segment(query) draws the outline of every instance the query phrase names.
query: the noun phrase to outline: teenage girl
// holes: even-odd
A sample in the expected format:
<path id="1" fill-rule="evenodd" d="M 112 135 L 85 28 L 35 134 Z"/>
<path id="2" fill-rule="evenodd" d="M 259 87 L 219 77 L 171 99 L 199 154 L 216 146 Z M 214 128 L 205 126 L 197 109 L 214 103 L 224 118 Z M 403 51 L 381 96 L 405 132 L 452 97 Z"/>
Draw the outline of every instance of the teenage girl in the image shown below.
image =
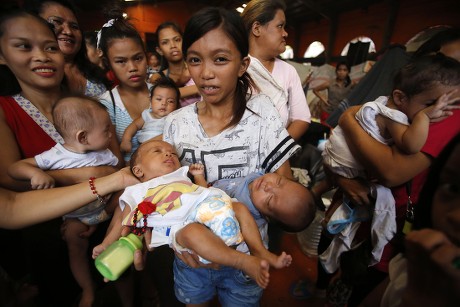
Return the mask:
<path id="1" fill-rule="evenodd" d="M 255 84 L 246 71 L 250 61 L 248 55 L 249 48 L 248 35 L 238 14 L 217 8 L 207 8 L 194 15 L 189 21 L 185 29 L 183 47 L 189 71 L 201 94 L 203 100 L 182 108 L 169 115 L 166 120 L 163 138 L 175 147 L 182 164 L 201 163 L 205 165 L 206 177 L 209 182 L 224 178 L 243 177 L 254 171 L 273 172 L 291 177 L 288 159 L 299 147 L 289 135 L 279 117 L 278 112 L 266 94 L 250 95 Z M 206 268 L 193 269 L 185 265 L 183 260 L 193 267 L 199 266 L 184 253 L 174 263 L 174 270 L 191 270 L 188 276 L 194 276 L 194 281 L 178 279 L 176 274 L 175 286 L 176 296 L 184 303 L 206 306 L 216 293 L 223 306 L 257 306 L 263 290 L 239 270 L 228 267 L 221 267 L 218 271 Z M 258 226 L 266 240 L 266 219 L 259 219 Z"/>
<path id="2" fill-rule="evenodd" d="M 163 76 L 171 78 L 179 88 L 182 99 L 180 101 L 180 106 L 185 106 L 200 100 L 200 96 L 186 64 L 183 57 L 182 48 L 182 32 L 178 25 L 172 22 L 164 22 L 158 26 L 156 33 L 158 45 L 157 51 L 167 62 L 167 68 L 151 75 L 150 80 L 152 84 L 159 78 Z"/>
<path id="3" fill-rule="evenodd" d="M 350 71 L 350 68 L 348 64 L 344 62 L 339 62 L 336 67 L 336 77 L 333 79 L 322 84 L 318 86 L 313 89 L 313 93 L 320 99 L 321 113 L 321 122 L 324 122 L 332 112 L 336 109 L 342 99 L 343 100 L 350 93 L 353 88 L 355 84 L 351 79 L 349 75 Z M 327 89 L 328 93 L 327 100 L 320 92 Z"/>
<path id="4" fill-rule="evenodd" d="M 119 83 L 116 87 L 102 95 L 100 99 L 101 103 L 105 105 L 116 129 L 116 136 L 120 144 L 125 130 L 133 120 L 140 117 L 143 110 L 148 109 L 150 105 L 149 92 L 149 88 L 146 81 L 147 61 L 143 41 L 134 26 L 124 19 L 120 10 L 114 9 L 107 13 L 109 20 L 102 28 L 100 32 L 99 47 L 103 54 L 103 60 L 108 68 L 112 70 Z M 132 152 L 124 152 L 124 160 L 129 161 L 131 154 L 138 146 L 138 141 L 135 135 L 132 140 Z"/>

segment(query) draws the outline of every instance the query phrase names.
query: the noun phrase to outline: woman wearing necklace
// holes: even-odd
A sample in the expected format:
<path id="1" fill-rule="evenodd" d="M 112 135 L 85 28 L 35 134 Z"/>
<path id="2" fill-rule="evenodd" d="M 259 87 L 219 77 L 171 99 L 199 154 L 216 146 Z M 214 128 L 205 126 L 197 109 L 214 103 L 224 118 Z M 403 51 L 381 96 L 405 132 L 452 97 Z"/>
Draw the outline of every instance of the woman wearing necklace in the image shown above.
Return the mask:
<path id="1" fill-rule="evenodd" d="M 193 81 L 183 57 L 182 48 L 182 32 L 179 27 L 179 26 L 172 22 L 164 22 L 158 26 L 156 33 L 158 45 L 157 51 L 167 62 L 167 68 L 158 72 L 150 77 L 150 82 L 152 83 L 160 77 L 165 76 L 172 79 L 180 89 L 181 98 L 180 103 L 182 107 L 193 103 L 202 99 L 198 92 L 198 90 Z M 165 63 L 163 63 L 162 68 Z"/>
<path id="2" fill-rule="evenodd" d="M 30 158 L 51 148 L 58 142 L 62 142 L 62 138 L 53 126 L 52 110 L 55 103 L 62 95 L 61 87 L 64 74 L 64 57 L 54 34 L 45 20 L 21 11 L 2 12 L 0 19 L 0 88 L 0 138 L 2 142 L 0 149 L 0 187 L 15 191 L 30 190 L 30 182 L 13 180 L 7 173 L 8 166 L 21 159 Z M 10 260 L 7 265 L 18 274 L 31 274 L 40 289 L 41 300 L 51 306 L 63 306 L 65 301 L 77 291 L 72 277 L 68 269 L 66 248 L 60 234 L 61 218 L 27 228 L 20 233 L 0 233 L 1 241 L 8 238 L 16 243 L 7 251 L 2 251 L 2 256 Z M 64 186 L 85 181 L 92 177 L 101 177 L 115 171 L 114 167 L 88 167 L 84 168 L 52 171 L 48 172 L 56 181 L 57 185 Z M 122 160 L 117 144 L 113 143 L 110 149 Z M 29 204 L 33 207 L 35 199 L 31 199 Z"/>

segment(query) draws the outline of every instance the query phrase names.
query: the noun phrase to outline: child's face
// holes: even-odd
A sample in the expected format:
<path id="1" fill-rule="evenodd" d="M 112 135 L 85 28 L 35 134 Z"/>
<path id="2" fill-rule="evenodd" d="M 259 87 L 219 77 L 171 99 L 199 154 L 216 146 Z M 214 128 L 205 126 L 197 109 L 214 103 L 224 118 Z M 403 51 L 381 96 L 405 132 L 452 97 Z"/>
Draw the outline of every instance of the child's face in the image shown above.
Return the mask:
<path id="1" fill-rule="evenodd" d="M 453 86 L 449 86 L 438 84 L 431 88 L 412 97 L 410 99 L 406 98 L 401 101 L 399 109 L 408 116 L 409 120 L 412 121 L 416 114 L 423 109 L 428 107 L 434 104 L 439 97 L 444 94 L 450 92 L 458 87 Z"/>
<path id="2" fill-rule="evenodd" d="M 265 216 L 284 221 L 288 220 L 295 215 L 296 211 L 293 207 L 288 205 L 292 200 L 300 195 L 305 195 L 305 188 L 299 184 L 275 173 L 268 173 L 254 180 L 249 186 L 251 199 L 255 207 Z"/>
<path id="3" fill-rule="evenodd" d="M 153 55 L 150 55 L 148 63 L 150 66 L 155 67 L 159 65 L 160 64 L 160 60 L 156 57 L 158 56 L 151 54 Z"/>
<path id="4" fill-rule="evenodd" d="M 64 76 L 64 57 L 54 36 L 51 30 L 44 24 L 32 17 L 18 17 L 6 21 L 3 25 L 4 32 L 0 40 L 0 64 L 4 64 L 12 71 L 24 92 L 29 88 L 40 89 L 49 89 L 53 88 L 58 89 Z"/>
<path id="5" fill-rule="evenodd" d="M 104 110 L 95 109 L 93 116 L 96 120 L 94 122 L 92 129 L 87 132 L 87 140 L 88 150 L 96 151 L 97 150 L 106 150 L 109 146 L 112 135 L 111 130 L 110 132 L 111 122 L 108 113 Z"/>
<path id="6" fill-rule="evenodd" d="M 147 64 L 146 56 L 143 47 L 136 41 L 130 38 L 124 38 L 122 39 L 113 39 L 110 43 L 107 56 L 111 67 L 114 73 L 120 82 L 121 85 L 134 88 L 145 87 Z"/>
<path id="7" fill-rule="evenodd" d="M 179 62 L 183 60 L 182 47 L 182 36 L 175 30 L 171 26 L 163 29 L 159 32 L 158 37 L 159 45 L 158 52 L 166 58 L 168 62 Z"/>
<path id="8" fill-rule="evenodd" d="M 460 145 L 457 145 L 445 165 L 441 172 L 439 184 L 434 195 L 432 206 L 432 211 L 433 227 L 445 233 L 453 243 L 460 246 L 460 167 Z"/>
<path id="9" fill-rule="evenodd" d="M 246 70 L 249 64 L 249 59 L 246 57 L 242 59 L 239 51 L 233 42 L 222 29 L 218 28 L 210 31 L 191 45 L 187 52 L 187 62 L 189 71 L 197 87 L 205 102 L 211 104 L 218 104 L 233 103 L 236 86 L 239 77 L 241 77 Z"/>
<path id="10" fill-rule="evenodd" d="M 175 90 L 171 88 L 159 87 L 158 85 L 153 92 L 153 96 L 151 98 L 151 107 L 154 118 L 161 118 L 167 115 L 176 109 L 177 101 L 177 94 Z"/>
<path id="11" fill-rule="evenodd" d="M 341 65 L 337 68 L 336 73 L 338 79 L 343 80 L 348 76 L 349 72 L 349 71 L 346 65 Z"/>
<path id="12" fill-rule="evenodd" d="M 138 150 L 138 156 L 136 164 L 133 168 L 133 172 L 142 182 L 168 174 L 180 168 L 180 163 L 175 150 L 173 146 L 166 142 L 157 140 L 154 140 L 143 143 Z"/>
<path id="13" fill-rule="evenodd" d="M 61 50 L 66 57 L 74 58 L 80 49 L 82 42 L 82 34 L 76 17 L 71 10 L 57 3 L 51 3 L 46 4 L 40 16 L 49 22 L 54 25 L 54 30 L 58 39 L 59 46 Z"/>

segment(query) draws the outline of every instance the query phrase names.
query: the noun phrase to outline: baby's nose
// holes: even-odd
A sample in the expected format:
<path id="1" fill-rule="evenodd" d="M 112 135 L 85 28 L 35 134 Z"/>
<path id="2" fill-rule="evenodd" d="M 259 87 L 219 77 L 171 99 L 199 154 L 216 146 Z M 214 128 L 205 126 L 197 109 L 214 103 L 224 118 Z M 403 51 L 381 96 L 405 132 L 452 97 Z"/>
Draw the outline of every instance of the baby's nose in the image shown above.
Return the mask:
<path id="1" fill-rule="evenodd" d="M 267 192 L 272 190 L 273 188 L 273 184 L 270 182 L 266 182 L 264 187 L 264 191 L 265 191 Z"/>

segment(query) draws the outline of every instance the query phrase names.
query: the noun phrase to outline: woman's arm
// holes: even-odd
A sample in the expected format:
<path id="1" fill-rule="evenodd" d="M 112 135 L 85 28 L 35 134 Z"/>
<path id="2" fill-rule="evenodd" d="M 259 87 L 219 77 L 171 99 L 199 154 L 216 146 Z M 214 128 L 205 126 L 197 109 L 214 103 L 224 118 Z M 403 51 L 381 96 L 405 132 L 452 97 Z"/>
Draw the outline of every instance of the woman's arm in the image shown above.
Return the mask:
<path id="1" fill-rule="evenodd" d="M 320 92 L 327 89 L 329 86 L 329 82 L 326 81 L 325 83 L 321 84 L 316 87 L 312 89 L 313 93 L 325 104 L 328 105 L 328 102 Z"/>
<path id="2" fill-rule="evenodd" d="M 291 122 L 287 128 L 287 130 L 289 134 L 294 140 L 298 141 L 303 135 L 307 130 L 309 126 L 309 123 L 304 121 L 298 120 L 294 120 L 296 121 Z"/>
<path id="3" fill-rule="evenodd" d="M 188 86 L 184 86 L 179 88 L 180 93 L 181 97 L 181 98 L 185 98 L 191 96 L 199 94 L 198 89 L 196 85 L 190 85 Z"/>
<path id="4" fill-rule="evenodd" d="M 110 166 L 99 166 L 95 167 L 88 167 L 76 168 L 68 169 L 54 170 L 47 171 L 47 174 L 51 176 L 55 179 L 56 186 L 66 186 L 75 184 L 80 183 L 86 181 L 91 177 L 101 177 L 109 175 L 117 171 L 117 168 Z"/>
<path id="5" fill-rule="evenodd" d="M 377 141 L 365 132 L 354 117 L 359 107 L 359 106 L 349 108 L 339 119 L 339 124 L 343 130 L 348 145 L 354 157 L 363 164 L 366 169 L 376 176 L 380 183 L 389 187 L 400 185 L 408 181 L 430 166 L 432 162 L 432 158 L 421 152 L 411 155 L 405 154 L 397 149 L 396 146 L 387 146 Z"/>
<path id="6" fill-rule="evenodd" d="M 96 199 L 97 199 L 90 187 L 88 182 L 84 182 L 76 185 L 66 187 L 18 193 L 3 189 L 0 189 L 0 228 L 16 229 L 25 227 L 61 216 L 67 213 L 77 209 Z M 105 195 L 123 189 L 128 186 L 139 182 L 131 174 L 127 167 L 115 173 L 101 178 L 94 179 L 94 185 L 98 194 Z"/>
<path id="7" fill-rule="evenodd" d="M 289 160 L 287 160 L 274 172 L 276 173 L 287 178 L 292 179 L 293 179 L 292 171 L 291 170 Z"/>

